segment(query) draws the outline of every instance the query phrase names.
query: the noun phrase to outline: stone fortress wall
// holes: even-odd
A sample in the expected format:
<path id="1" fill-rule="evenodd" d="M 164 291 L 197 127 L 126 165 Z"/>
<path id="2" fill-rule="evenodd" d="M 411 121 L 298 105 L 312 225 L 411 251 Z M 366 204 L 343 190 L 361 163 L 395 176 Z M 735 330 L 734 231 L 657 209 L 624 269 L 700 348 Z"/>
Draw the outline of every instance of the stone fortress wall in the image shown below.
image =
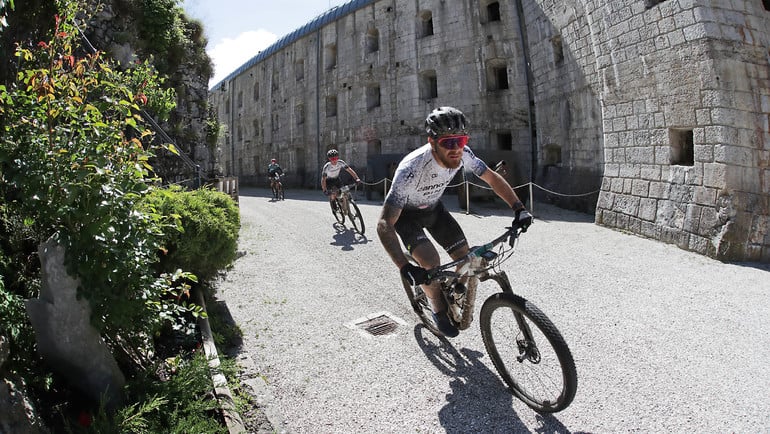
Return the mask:
<path id="1" fill-rule="evenodd" d="M 761 0 L 617 0 L 611 1 L 355 0 L 323 14 L 258 55 L 211 89 L 210 99 L 227 131 L 219 140 L 222 172 L 238 176 L 245 182 L 263 183 L 268 159 L 276 157 L 303 186 L 315 186 L 326 149 L 338 148 L 343 158 L 362 172 L 373 156 L 402 154 L 424 143 L 423 119 L 432 108 L 442 105 L 456 106 L 469 115 L 473 150 L 510 152 L 516 181 L 534 182 L 539 199 L 595 213 L 597 223 L 670 243 L 717 259 L 770 262 L 770 21 L 770 4 Z"/>

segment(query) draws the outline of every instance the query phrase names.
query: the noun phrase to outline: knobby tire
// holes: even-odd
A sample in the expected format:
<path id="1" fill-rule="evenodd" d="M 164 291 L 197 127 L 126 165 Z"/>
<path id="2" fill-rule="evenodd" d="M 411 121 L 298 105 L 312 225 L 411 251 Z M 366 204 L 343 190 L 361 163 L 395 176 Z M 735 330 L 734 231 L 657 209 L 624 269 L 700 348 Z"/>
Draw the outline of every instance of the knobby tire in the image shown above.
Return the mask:
<path id="1" fill-rule="evenodd" d="M 575 396 L 577 387 L 577 373 L 573 357 L 563 337 L 550 320 L 533 304 L 521 297 L 508 293 L 498 293 L 489 297 L 481 307 L 480 322 L 483 341 L 487 351 L 498 373 L 514 395 L 536 411 L 544 413 L 552 413 L 560 411 L 569 406 Z M 516 341 L 524 339 L 515 315 L 520 315 L 520 319 L 531 330 L 536 347 L 529 352 L 534 356 L 520 361 L 516 358 L 522 354 L 522 344 Z"/>
<path id="2" fill-rule="evenodd" d="M 348 209 L 349 213 L 349 217 L 355 229 L 359 234 L 364 235 L 365 227 L 362 215 L 357 205 L 354 201 L 350 200 L 348 204 L 353 207 Z"/>
<path id="3" fill-rule="evenodd" d="M 344 224 L 345 220 L 345 214 L 343 210 L 342 209 L 340 201 L 337 199 L 334 200 L 336 201 L 330 202 L 330 206 L 332 210 L 332 212 L 337 222 L 341 224 Z M 336 211 L 334 206 L 335 202 L 337 206 Z"/>

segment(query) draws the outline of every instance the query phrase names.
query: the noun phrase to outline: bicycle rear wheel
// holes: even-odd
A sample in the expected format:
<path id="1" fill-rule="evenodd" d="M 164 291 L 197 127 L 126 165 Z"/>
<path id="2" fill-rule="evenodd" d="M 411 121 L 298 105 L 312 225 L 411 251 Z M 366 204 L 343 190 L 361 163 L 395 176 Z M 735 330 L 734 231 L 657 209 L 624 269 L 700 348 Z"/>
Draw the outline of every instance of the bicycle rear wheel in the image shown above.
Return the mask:
<path id="1" fill-rule="evenodd" d="M 282 184 L 278 184 L 277 188 L 278 194 L 278 199 L 280 200 L 284 200 L 284 190 Z"/>
<path id="2" fill-rule="evenodd" d="M 365 227 L 362 215 L 356 203 L 351 200 L 350 203 L 351 207 L 348 210 L 350 219 L 355 229 L 359 234 L 364 235 Z"/>
<path id="3" fill-rule="evenodd" d="M 343 224 L 344 224 L 345 218 L 345 214 L 341 208 L 341 204 L 339 200 L 335 199 L 334 201 L 330 201 L 330 205 L 334 216 L 338 223 Z"/>
<path id="4" fill-rule="evenodd" d="M 402 276 L 401 280 L 405 291 L 413 309 L 418 316 L 425 327 L 433 334 L 440 337 L 445 336 L 439 331 L 438 327 L 433 319 L 431 306 L 426 294 L 424 292 L 420 286 L 412 287 Z M 412 264 L 417 265 L 416 261 L 407 253 L 405 253 L 407 257 Z"/>
<path id="5" fill-rule="evenodd" d="M 565 409 L 573 401 L 577 387 L 577 374 L 573 358 L 569 349 L 560 333 L 549 319 L 533 304 L 523 298 L 513 294 L 498 293 L 489 297 L 482 306 L 480 317 L 481 332 L 486 349 L 497 371 L 516 397 L 538 412 L 553 413 Z"/>

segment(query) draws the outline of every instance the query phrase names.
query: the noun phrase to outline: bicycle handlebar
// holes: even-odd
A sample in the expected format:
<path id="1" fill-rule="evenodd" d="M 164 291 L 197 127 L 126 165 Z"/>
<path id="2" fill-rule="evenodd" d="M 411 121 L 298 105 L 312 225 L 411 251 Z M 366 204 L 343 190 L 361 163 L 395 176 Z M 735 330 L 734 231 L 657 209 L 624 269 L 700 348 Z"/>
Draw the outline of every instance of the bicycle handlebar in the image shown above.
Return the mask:
<path id="1" fill-rule="evenodd" d="M 356 183 L 352 183 L 354 184 L 347 184 L 339 187 L 339 190 L 345 192 L 355 188 L 358 184 Z"/>
<path id="2" fill-rule="evenodd" d="M 468 254 L 458 259 L 428 270 L 428 277 L 426 285 L 439 278 L 454 278 L 460 276 L 454 271 L 448 271 L 448 269 L 469 261 L 475 257 L 479 257 L 493 248 L 502 242 L 508 240 L 510 246 L 513 247 L 515 241 L 522 232 L 522 228 L 515 226 L 505 228 L 507 229 L 503 234 L 486 244 L 478 246 L 470 250 Z"/>

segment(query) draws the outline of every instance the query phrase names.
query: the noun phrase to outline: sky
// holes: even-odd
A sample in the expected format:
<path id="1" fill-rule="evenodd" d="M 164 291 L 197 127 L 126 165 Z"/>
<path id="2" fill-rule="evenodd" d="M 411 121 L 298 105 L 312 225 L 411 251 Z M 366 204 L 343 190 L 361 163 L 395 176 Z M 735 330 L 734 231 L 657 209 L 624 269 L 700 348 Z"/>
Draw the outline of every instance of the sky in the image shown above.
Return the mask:
<path id="1" fill-rule="evenodd" d="M 349 2 L 351 0 L 182 0 L 180 3 L 188 17 L 200 20 L 203 24 L 208 43 L 206 51 L 214 63 L 214 74 L 209 83 L 210 87 L 216 84 L 247 61 L 282 37 L 301 27 L 328 10 Z"/>

